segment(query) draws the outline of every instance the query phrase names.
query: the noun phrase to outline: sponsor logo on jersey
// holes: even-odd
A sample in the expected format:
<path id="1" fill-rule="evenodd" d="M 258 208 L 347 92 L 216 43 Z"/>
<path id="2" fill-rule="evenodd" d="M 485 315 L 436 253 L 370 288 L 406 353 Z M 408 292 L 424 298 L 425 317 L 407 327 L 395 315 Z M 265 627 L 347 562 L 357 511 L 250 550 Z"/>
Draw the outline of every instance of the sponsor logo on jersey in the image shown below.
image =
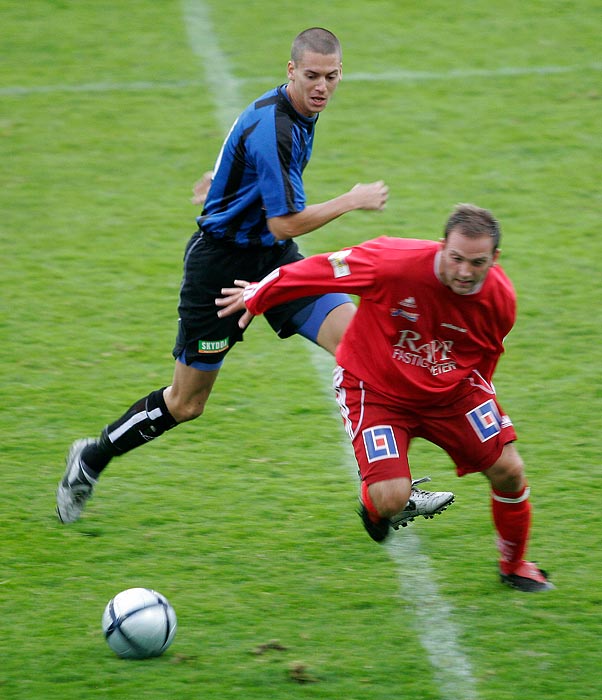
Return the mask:
<path id="1" fill-rule="evenodd" d="M 391 426 L 386 425 L 382 425 L 366 429 L 362 433 L 366 454 L 370 463 L 380 460 L 399 457 L 399 453 Z"/>
<path id="2" fill-rule="evenodd" d="M 351 275 L 351 271 L 347 262 L 346 263 L 346 258 L 351 254 L 352 250 L 341 250 L 343 251 L 338 251 L 328 256 L 328 260 L 332 266 L 335 278 L 338 278 Z"/>
<path id="3" fill-rule="evenodd" d="M 221 340 L 211 341 L 203 340 L 199 340 L 198 347 L 198 354 L 208 354 L 221 352 L 229 347 L 229 337 Z"/>
<path id="4" fill-rule="evenodd" d="M 420 333 L 409 329 L 405 329 L 399 332 L 398 340 L 393 349 L 393 358 L 406 364 L 422 367 L 429 371 L 433 376 L 446 373 L 456 369 L 456 364 L 452 357 L 452 349 L 455 341 L 435 339 L 428 341 L 424 341 Z"/>
<path id="5" fill-rule="evenodd" d="M 405 309 L 391 309 L 391 317 L 402 317 L 412 322 L 418 321 L 420 314 L 416 313 L 412 313 L 404 310 Z"/>
<path id="6" fill-rule="evenodd" d="M 390 312 L 392 317 L 401 317 L 415 323 L 420 317 L 419 313 L 409 311 L 406 309 L 416 309 L 417 307 L 416 300 L 412 295 L 402 300 L 398 301 L 398 306 L 403 308 L 391 308 Z"/>

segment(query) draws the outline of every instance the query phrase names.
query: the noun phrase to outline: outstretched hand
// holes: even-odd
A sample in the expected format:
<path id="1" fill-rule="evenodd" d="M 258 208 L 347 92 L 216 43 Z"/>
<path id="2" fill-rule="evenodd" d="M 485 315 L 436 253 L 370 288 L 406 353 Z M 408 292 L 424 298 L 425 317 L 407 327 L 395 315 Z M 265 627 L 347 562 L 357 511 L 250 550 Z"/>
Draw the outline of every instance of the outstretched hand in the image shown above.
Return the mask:
<path id="1" fill-rule="evenodd" d="M 356 208 L 358 209 L 384 211 L 388 199 L 389 189 L 387 185 L 381 180 L 370 183 L 357 183 L 350 191 L 356 201 Z"/>
<path id="2" fill-rule="evenodd" d="M 235 287 L 221 289 L 222 297 L 216 298 L 215 304 L 222 308 L 216 313 L 220 318 L 229 316 L 237 312 L 245 311 L 237 323 L 242 330 L 247 327 L 253 318 L 253 316 L 246 308 L 243 295 L 245 289 L 250 283 L 244 280 L 234 280 Z"/>

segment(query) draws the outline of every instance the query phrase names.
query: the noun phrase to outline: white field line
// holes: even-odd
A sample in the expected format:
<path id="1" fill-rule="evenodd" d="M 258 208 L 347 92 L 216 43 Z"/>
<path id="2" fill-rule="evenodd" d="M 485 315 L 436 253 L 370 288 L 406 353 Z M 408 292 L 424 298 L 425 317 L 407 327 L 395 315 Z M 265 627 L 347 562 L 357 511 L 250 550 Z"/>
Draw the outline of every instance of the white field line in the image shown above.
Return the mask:
<path id="1" fill-rule="evenodd" d="M 458 631 L 451 620 L 451 608 L 438 592 L 434 573 L 428 556 L 421 550 L 419 536 L 409 527 L 392 539 L 387 549 L 396 567 L 402 597 L 411 607 L 410 621 L 431 662 L 440 691 L 442 700 L 477 700 L 476 687 L 469 662 L 461 650 Z M 199 0 L 182 0 L 183 18 L 187 28 L 191 47 L 206 69 L 211 101 L 220 106 L 216 114 L 222 127 L 227 130 L 241 108 L 237 82 L 233 77 L 226 58 L 217 43 L 208 12 L 204 3 Z M 322 350 L 310 344 L 312 361 L 322 380 L 324 390 L 332 384 L 331 372 L 333 360 Z M 355 461 L 350 445 L 346 437 L 342 442 L 347 467 L 356 479 Z M 330 393 L 329 398 L 335 411 L 333 397 Z M 404 638 L 404 630 L 399 630 L 400 638 Z M 358 536 L 364 536 L 359 528 Z M 375 620 L 375 630 L 379 623 Z"/>
<path id="2" fill-rule="evenodd" d="M 194 87 L 205 87 L 208 82 L 211 92 L 215 91 L 222 96 L 223 103 L 219 104 L 219 111 L 224 111 L 231 119 L 223 121 L 230 123 L 237 115 L 234 104 L 229 104 L 229 95 L 224 95 L 223 86 L 219 81 L 219 77 L 223 72 L 223 56 L 216 44 L 216 55 L 220 59 L 214 59 L 211 71 L 207 71 L 206 80 L 141 81 L 123 82 L 105 81 L 75 84 L 65 84 L 30 86 L 0 86 L 0 97 L 15 97 L 44 94 L 65 93 L 129 92 L 163 90 L 179 90 Z M 602 63 L 589 63 L 589 64 L 565 66 L 555 65 L 547 66 L 515 67 L 509 66 L 496 69 L 453 69 L 441 72 L 396 70 L 381 72 L 367 72 L 345 73 L 345 81 L 402 83 L 459 80 L 470 78 L 492 79 L 506 77 L 546 76 L 591 71 L 598 72 L 602 70 Z M 228 77 L 236 93 L 242 84 L 261 83 L 269 87 L 284 81 L 284 72 L 279 76 L 270 78 L 269 76 L 245 78 Z M 192 16 L 191 23 L 187 28 L 191 42 L 204 25 L 205 21 L 206 11 L 199 11 Z M 194 49 L 198 56 L 207 53 L 211 46 Z M 215 43 L 210 38 L 209 43 Z"/>

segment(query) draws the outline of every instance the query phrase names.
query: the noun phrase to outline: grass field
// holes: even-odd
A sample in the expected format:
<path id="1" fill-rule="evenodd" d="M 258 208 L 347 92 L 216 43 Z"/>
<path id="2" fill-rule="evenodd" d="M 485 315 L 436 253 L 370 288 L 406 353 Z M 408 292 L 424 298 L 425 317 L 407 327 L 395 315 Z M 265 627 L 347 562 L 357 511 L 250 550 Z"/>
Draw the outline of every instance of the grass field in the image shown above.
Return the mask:
<path id="1" fill-rule="evenodd" d="M 602 692 L 599 643 L 602 636 L 601 469 L 601 350 L 602 72 L 599 0 L 410 2 L 340 0 L 324 3 L 146 0 L 1 0 L 4 56 L 0 63 L 1 353 L 2 433 L 0 448 L 0 696 L 1 700 L 192 699 L 272 698 L 474 700 L 598 700 Z M 512 592 L 498 583 L 486 484 L 477 476 L 458 481 L 446 455 L 424 442 L 412 446 L 413 475 L 431 474 L 434 489 L 455 490 L 458 503 L 434 521 L 416 523 L 386 548 L 369 541 L 355 514 L 357 488 L 352 459 L 325 379 L 331 362 L 297 339 L 280 342 L 259 319 L 228 359 L 205 416 L 110 465 L 81 521 L 66 528 L 54 516 L 54 494 L 68 446 L 75 437 L 95 434 L 136 399 L 170 381 L 182 252 L 197 213 L 189 201 L 192 182 L 213 163 L 233 110 L 283 79 L 291 41 L 298 30 L 317 24 L 330 27 L 343 41 L 345 80 L 319 124 L 306 184 L 310 201 L 323 201 L 358 182 L 385 178 L 391 197 L 384 214 L 354 213 L 305 238 L 305 252 L 330 250 L 381 234 L 436 238 L 453 204 L 468 200 L 493 209 L 504 229 L 502 262 L 519 291 L 519 319 L 495 379 L 501 400 L 517 427 L 532 487 L 534 517 L 530 556 L 550 571 L 558 590 L 538 597 Z M 105 604 L 118 590 L 139 585 L 155 588 L 171 599 L 180 625 L 173 647 L 159 659 L 129 663 L 114 656 L 101 636 L 100 620 Z M 454 631 L 454 638 L 432 642 L 438 628 Z M 261 647 L 276 638 L 284 650 Z M 425 567 L 434 589 L 423 586 Z"/>

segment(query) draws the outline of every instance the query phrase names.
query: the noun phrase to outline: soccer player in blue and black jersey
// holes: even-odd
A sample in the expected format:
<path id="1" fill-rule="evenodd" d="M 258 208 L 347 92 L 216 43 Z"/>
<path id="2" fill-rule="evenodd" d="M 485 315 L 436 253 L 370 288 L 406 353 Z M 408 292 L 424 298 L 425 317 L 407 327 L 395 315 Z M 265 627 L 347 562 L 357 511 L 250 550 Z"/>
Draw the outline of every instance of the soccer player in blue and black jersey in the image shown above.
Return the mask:
<path id="1" fill-rule="evenodd" d="M 310 28 L 299 34 L 294 40 L 287 68 L 287 83 L 265 93 L 246 108 L 230 130 L 215 165 L 213 179 L 195 232 L 186 249 L 179 307 L 179 328 L 174 350 L 175 368 L 171 385 L 153 391 L 134 403 L 122 416 L 105 427 L 97 439 L 76 439 L 67 457 L 67 466 L 57 491 L 57 514 L 65 524 L 77 520 L 99 476 L 112 459 L 162 435 L 168 429 L 201 416 L 227 352 L 242 338 L 237 315 L 219 318 L 215 302 L 224 287 L 231 287 L 236 279 L 259 280 L 276 268 L 302 258 L 293 238 L 311 232 L 351 210 L 383 210 L 389 192 L 383 181 L 356 185 L 333 200 L 307 205 L 302 176 L 311 155 L 316 123 L 342 78 L 342 49 L 336 36 L 322 28 Z M 281 338 L 298 333 L 333 353 L 356 309 L 350 298 L 339 293 L 300 299 L 275 308 L 264 315 Z"/>

